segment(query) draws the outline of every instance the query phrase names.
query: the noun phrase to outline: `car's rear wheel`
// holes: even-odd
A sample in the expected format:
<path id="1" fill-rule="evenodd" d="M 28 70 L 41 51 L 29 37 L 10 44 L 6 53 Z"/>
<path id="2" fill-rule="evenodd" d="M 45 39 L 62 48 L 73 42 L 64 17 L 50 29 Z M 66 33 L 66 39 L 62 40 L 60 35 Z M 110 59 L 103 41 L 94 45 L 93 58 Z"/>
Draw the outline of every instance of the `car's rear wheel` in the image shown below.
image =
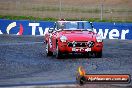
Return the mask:
<path id="1" fill-rule="evenodd" d="M 102 51 L 100 52 L 96 52 L 95 55 L 97 58 L 101 58 L 102 56 Z"/>
<path id="2" fill-rule="evenodd" d="M 52 56 L 54 54 L 50 51 L 49 50 L 49 46 L 47 42 L 46 45 L 46 52 L 47 56 Z"/>
<path id="3" fill-rule="evenodd" d="M 56 58 L 59 59 L 63 58 L 63 56 L 61 52 L 59 50 L 58 44 L 56 44 Z"/>

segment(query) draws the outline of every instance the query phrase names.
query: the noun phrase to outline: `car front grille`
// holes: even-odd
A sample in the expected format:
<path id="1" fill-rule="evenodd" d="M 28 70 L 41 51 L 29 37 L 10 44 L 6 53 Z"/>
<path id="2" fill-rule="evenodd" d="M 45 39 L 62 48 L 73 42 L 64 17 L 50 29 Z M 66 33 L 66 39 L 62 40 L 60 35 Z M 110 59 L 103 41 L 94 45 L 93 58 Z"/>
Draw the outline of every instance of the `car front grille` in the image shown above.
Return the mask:
<path id="1" fill-rule="evenodd" d="M 78 42 L 72 41 L 74 42 L 68 42 L 68 47 L 89 47 L 90 48 L 94 46 L 94 42 L 92 41 L 82 42 Z"/>

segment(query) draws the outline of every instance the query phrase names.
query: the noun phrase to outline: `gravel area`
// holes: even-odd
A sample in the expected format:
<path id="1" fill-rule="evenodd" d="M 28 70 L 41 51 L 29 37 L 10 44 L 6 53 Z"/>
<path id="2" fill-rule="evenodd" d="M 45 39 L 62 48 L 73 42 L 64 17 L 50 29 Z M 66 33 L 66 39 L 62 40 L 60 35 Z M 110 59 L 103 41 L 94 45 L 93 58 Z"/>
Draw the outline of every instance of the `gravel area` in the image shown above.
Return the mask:
<path id="1" fill-rule="evenodd" d="M 103 57 L 101 58 L 97 58 L 91 57 L 89 58 L 81 56 L 70 56 L 64 59 L 56 59 L 54 56 L 50 57 L 46 57 L 45 48 L 45 44 L 43 43 L 44 39 L 42 36 L 20 36 L 0 35 L 0 86 L 5 86 L 21 84 L 21 85 L 26 84 L 49 83 L 60 82 L 71 82 L 75 83 L 76 74 L 78 66 L 82 66 L 86 69 L 87 73 L 94 74 L 122 74 L 128 74 L 132 75 L 132 40 L 104 40 Z M 129 84 L 125 86 L 118 84 L 120 85 L 115 85 L 107 84 L 109 85 L 103 84 L 90 84 L 90 86 L 93 85 L 93 88 L 131 88 L 132 84 Z M 100 87 L 98 86 L 96 85 L 100 85 Z"/>

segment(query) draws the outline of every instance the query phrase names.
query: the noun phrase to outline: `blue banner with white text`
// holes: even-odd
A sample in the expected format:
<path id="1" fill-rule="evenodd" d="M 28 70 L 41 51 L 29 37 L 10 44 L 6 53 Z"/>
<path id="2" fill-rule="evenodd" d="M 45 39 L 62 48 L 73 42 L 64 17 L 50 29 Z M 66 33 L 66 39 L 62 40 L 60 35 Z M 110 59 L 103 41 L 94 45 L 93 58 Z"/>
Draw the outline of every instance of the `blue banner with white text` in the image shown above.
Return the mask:
<path id="1" fill-rule="evenodd" d="M 45 34 L 49 28 L 53 28 L 54 24 L 54 22 L 46 21 L 37 21 L 21 20 L 8 20 L 0 19 L 0 34 L 7 34 L 24 35 L 43 35 L 41 36 L 45 35 Z M 132 23 L 116 23 L 112 22 L 114 23 L 106 22 L 93 22 L 94 31 L 97 33 L 102 35 L 103 39 L 127 39 L 131 40 L 132 38 Z"/>
<path id="2" fill-rule="evenodd" d="M 94 22 L 93 24 L 95 32 L 97 32 L 97 33 L 102 35 L 103 39 L 107 39 L 105 38 L 110 39 L 132 39 L 132 23 L 116 23 L 112 22 L 114 23 L 106 22 Z"/>
<path id="3" fill-rule="evenodd" d="M 1 18 L 0 23 L 0 34 L 9 34 L 24 35 L 44 35 L 45 29 L 48 28 L 52 27 L 54 24 L 54 22 L 42 21 L 35 21 L 21 20 L 2 20 Z"/>

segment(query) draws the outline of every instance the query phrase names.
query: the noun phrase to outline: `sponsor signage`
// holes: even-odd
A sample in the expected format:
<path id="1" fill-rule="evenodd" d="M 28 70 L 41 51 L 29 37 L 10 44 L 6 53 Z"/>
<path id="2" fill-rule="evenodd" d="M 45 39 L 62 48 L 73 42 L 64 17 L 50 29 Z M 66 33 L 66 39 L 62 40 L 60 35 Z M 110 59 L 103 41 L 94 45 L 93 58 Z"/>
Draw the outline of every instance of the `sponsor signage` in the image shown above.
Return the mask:
<path id="1" fill-rule="evenodd" d="M 94 31 L 97 33 L 102 35 L 103 39 L 107 39 L 105 38 L 110 39 L 124 39 L 122 40 L 127 39 L 132 39 L 132 23 L 115 23 L 101 22 L 95 22 L 93 23 L 94 29 Z"/>
<path id="2" fill-rule="evenodd" d="M 1 18 L 0 23 L 0 34 L 9 34 L 24 35 L 44 35 L 45 29 L 48 28 L 49 28 L 53 26 L 54 22 L 40 21 L 34 21 L 20 20 L 2 20 Z"/>
<path id="3" fill-rule="evenodd" d="M 44 21 L 36 21 L 20 20 L 8 20 L 0 19 L 0 34 L 7 34 L 24 35 L 41 35 L 43 36 L 47 32 L 49 28 L 53 28 L 54 24 L 54 22 Z M 132 23 L 118 23 L 102 22 L 93 22 L 94 31 L 99 34 L 102 35 L 102 38 L 105 39 L 132 39 Z"/>

